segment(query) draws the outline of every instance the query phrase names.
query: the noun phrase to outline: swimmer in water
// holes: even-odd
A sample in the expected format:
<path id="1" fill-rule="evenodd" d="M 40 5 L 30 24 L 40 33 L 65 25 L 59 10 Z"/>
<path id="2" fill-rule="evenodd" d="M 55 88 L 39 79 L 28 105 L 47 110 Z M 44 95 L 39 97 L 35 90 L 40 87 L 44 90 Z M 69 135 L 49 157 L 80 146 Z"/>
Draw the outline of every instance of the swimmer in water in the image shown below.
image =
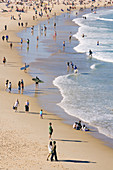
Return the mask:
<path id="1" fill-rule="evenodd" d="M 65 41 L 63 41 L 63 48 L 65 48 Z"/>
<path id="2" fill-rule="evenodd" d="M 99 41 L 97 41 L 97 45 L 99 45 Z"/>

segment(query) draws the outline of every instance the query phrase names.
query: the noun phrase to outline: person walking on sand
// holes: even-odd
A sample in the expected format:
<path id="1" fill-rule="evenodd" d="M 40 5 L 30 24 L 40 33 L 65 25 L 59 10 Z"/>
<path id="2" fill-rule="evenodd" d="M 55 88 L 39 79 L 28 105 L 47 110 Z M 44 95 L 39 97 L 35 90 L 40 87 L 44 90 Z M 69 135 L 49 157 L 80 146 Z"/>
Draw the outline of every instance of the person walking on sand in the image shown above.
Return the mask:
<path id="1" fill-rule="evenodd" d="M 20 42 L 21 40 L 21 47 L 23 43 L 23 38 L 21 38 Z"/>
<path id="2" fill-rule="evenodd" d="M 12 86 L 11 82 L 9 82 L 8 89 L 9 89 L 9 93 L 11 93 Z"/>
<path id="3" fill-rule="evenodd" d="M 51 140 L 48 146 L 48 149 L 49 153 L 47 157 L 47 162 L 49 158 L 51 155 L 52 157 L 53 145 L 52 147 L 52 142 Z"/>
<path id="4" fill-rule="evenodd" d="M 53 132 L 52 123 L 50 121 L 49 126 L 49 140 L 51 140 L 51 137 Z"/>
<path id="5" fill-rule="evenodd" d="M 18 106 L 19 104 L 19 100 L 17 99 L 13 107 L 13 108 L 15 111 L 16 113 L 17 111 Z"/>
<path id="6" fill-rule="evenodd" d="M 8 84 L 9 80 L 6 80 L 5 86 L 5 90 L 9 89 L 8 88 Z"/>
<path id="7" fill-rule="evenodd" d="M 4 57 L 3 57 L 3 62 L 4 66 L 6 62 L 6 58 Z"/>
<path id="8" fill-rule="evenodd" d="M 27 100 L 25 104 L 25 112 L 29 112 L 29 100 Z"/>
<path id="9" fill-rule="evenodd" d="M 41 108 L 40 113 L 40 118 L 43 119 L 43 110 Z"/>
<path id="10" fill-rule="evenodd" d="M 6 35 L 6 41 L 8 42 L 9 37 L 10 36 Z"/>
<path id="11" fill-rule="evenodd" d="M 11 41 L 10 46 L 11 50 L 13 45 Z"/>
<path id="12" fill-rule="evenodd" d="M 56 146 L 56 141 L 53 141 L 53 149 L 51 159 L 52 162 L 54 157 L 55 157 L 55 161 L 58 161 L 57 157 Z"/>
<path id="13" fill-rule="evenodd" d="M 22 78 L 21 80 L 21 94 L 23 94 L 24 88 L 24 82 Z"/>

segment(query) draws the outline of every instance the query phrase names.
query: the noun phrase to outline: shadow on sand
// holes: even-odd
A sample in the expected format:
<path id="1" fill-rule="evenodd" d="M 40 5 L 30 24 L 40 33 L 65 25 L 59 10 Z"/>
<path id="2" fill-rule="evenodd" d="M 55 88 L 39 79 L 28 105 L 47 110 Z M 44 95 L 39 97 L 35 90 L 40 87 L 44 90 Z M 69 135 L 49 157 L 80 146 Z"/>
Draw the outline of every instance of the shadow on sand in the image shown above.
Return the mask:
<path id="1" fill-rule="evenodd" d="M 57 141 L 70 142 L 86 142 L 87 144 L 87 141 L 74 140 L 61 139 L 55 139 L 53 140 Z"/>
<path id="2" fill-rule="evenodd" d="M 58 162 L 62 162 L 73 163 L 97 163 L 95 162 L 88 161 L 76 160 L 58 160 Z"/>

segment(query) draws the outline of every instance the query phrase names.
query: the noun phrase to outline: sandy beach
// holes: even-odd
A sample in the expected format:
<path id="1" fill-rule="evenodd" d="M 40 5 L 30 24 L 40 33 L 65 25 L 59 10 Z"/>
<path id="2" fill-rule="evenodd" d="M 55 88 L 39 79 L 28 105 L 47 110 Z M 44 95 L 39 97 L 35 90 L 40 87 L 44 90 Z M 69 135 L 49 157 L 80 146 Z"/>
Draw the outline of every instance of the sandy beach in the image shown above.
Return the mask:
<path id="1" fill-rule="evenodd" d="M 90 135 L 91 132 L 86 133 L 82 131 L 76 131 L 72 129 L 72 126 L 62 123 L 63 120 L 57 116 L 53 113 L 50 113 L 45 110 L 44 112 L 43 119 L 40 119 L 39 114 L 41 108 L 38 103 L 36 98 L 27 96 L 22 94 L 14 93 L 8 93 L 9 90 L 5 91 L 5 82 L 7 79 L 11 81 L 13 89 L 17 89 L 17 85 L 19 80 L 23 79 L 26 86 L 33 84 L 32 77 L 28 74 L 20 70 L 20 67 L 24 66 L 24 63 L 22 63 L 22 58 L 19 54 L 16 47 L 21 46 L 19 37 L 17 37 L 17 33 L 23 29 L 27 29 L 24 24 L 28 21 L 28 27 L 33 25 L 37 25 L 40 21 L 48 19 L 47 14 L 46 16 L 45 12 L 43 17 L 39 17 L 37 14 L 37 19 L 33 20 L 34 12 L 33 8 L 27 8 L 27 13 L 21 13 L 22 20 L 17 19 L 19 13 L 15 12 L 15 4 L 12 12 L 6 12 L 0 13 L 0 37 L 8 35 L 9 37 L 9 41 L 4 40 L 0 39 L 1 62 L 0 61 L 0 128 L 0 133 L 1 137 L 0 142 L 0 169 L 6 170 L 7 169 L 12 170 L 16 169 L 17 170 L 29 170 L 44 169 L 42 170 L 54 169 L 87 170 L 102 170 L 106 169 L 110 170 L 113 169 L 113 165 L 112 161 L 113 155 L 113 149 L 105 145 L 105 143 L 95 138 Z M 53 128 L 53 132 L 52 139 L 56 141 L 58 158 L 58 162 L 52 161 L 54 162 L 46 161 L 48 153 L 49 134 L 48 130 L 49 122 L 52 122 Z M 61 9 L 64 9 L 64 12 L 67 12 L 67 5 L 61 4 L 59 5 L 55 5 L 52 11 L 49 15 L 51 18 L 56 12 L 56 16 L 61 14 Z M 26 100 L 29 100 L 30 104 L 30 109 L 29 113 L 25 113 L 24 109 Z M 18 108 L 18 112 L 14 112 L 13 107 L 13 103 L 18 99 L 20 104 Z M 7 9 L 4 2 L 0 4 L 0 9 Z M 5 65 L 1 61 L 5 55 L 7 61 Z M 18 26 L 18 22 L 23 22 L 24 26 Z M 99 2 L 100 6 L 104 6 L 105 2 Z M 16 20 L 11 20 L 11 15 L 15 16 Z M 78 1 L 77 10 L 81 8 Z M 7 25 L 7 30 L 3 30 L 5 25 Z M 11 50 L 10 46 L 10 41 L 13 45 Z M 27 36 L 24 42 L 26 44 Z M 40 8 L 36 11 L 40 12 Z M 86 7 L 91 5 L 89 3 Z M 98 4 L 96 1 L 96 5 Z"/>

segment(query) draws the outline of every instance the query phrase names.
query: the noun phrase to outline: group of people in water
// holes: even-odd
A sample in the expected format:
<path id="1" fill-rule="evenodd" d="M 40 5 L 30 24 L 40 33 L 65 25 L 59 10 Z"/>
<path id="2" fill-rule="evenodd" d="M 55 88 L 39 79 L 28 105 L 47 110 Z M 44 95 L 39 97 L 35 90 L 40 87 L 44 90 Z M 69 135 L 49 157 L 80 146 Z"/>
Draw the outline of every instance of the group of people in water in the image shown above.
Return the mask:
<path id="1" fill-rule="evenodd" d="M 68 62 L 67 63 L 67 72 L 69 72 L 70 68 L 70 64 L 71 66 L 71 71 L 74 71 L 75 75 L 78 71 L 78 69 L 75 63 L 75 66 L 72 61 Z"/>

